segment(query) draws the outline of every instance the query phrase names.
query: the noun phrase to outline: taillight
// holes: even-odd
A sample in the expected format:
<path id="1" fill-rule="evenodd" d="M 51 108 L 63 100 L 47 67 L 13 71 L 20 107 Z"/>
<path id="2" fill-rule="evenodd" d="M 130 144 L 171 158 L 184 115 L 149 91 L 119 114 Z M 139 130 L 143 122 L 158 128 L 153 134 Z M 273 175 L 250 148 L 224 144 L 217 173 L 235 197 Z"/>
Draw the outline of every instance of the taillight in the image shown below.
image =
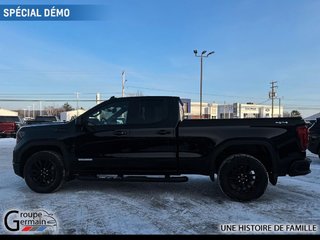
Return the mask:
<path id="1" fill-rule="evenodd" d="M 305 151 L 307 149 L 308 145 L 308 139 L 309 141 L 308 134 L 309 136 L 308 128 L 305 126 L 301 126 L 296 128 L 297 132 L 297 133 L 300 140 L 300 147 L 302 151 Z"/>

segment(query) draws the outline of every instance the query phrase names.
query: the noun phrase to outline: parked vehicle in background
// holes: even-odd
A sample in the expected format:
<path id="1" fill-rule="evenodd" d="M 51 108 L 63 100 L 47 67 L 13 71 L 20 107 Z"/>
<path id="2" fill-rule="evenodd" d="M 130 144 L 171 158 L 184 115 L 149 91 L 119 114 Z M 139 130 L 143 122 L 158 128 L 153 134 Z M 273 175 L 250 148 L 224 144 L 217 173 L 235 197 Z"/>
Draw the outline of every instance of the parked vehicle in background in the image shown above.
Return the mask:
<path id="1" fill-rule="evenodd" d="M 25 123 L 19 116 L 0 116 L 0 137 L 15 137 L 17 132 Z"/>
<path id="2" fill-rule="evenodd" d="M 13 167 L 16 174 L 24 178 L 27 184 L 34 192 L 47 193 L 58 190 L 65 181 L 75 178 L 120 181 L 167 181 L 172 182 L 189 180 L 186 176 L 176 176 L 183 174 L 199 174 L 209 176 L 213 182 L 216 175 L 221 189 L 231 199 L 241 201 L 247 201 L 259 198 L 265 191 L 269 181 L 275 185 L 279 176 L 296 176 L 310 174 L 310 160 L 305 156 L 308 142 L 308 130 L 302 117 L 288 118 L 241 119 L 194 120 L 184 119 L 183 106 L 181 100 L 177 97 L 162 97 L 141 97 L 113 98 L 96 106 L 69 123 L 28 126 L 21 128 L 17 135 L 17 141 L 13 154 Z"/>
<path id="3" fill-rule="evenodd" d="M 55 116 L 35 116 L 37 117 L 33 120 L 32 120 L 27 121 L 28 126 L 29 125 L 34 124 L 40 124 L 49 123 L 60 122 L 60 120 Z"/>
<path id="4" fill-rule="evenodd" d="M 309 129 L 309 141 L 308 150 L 313 153 L 318 155 L 320 159 L 320 118 L 317 118 L 317 119 Z"/>

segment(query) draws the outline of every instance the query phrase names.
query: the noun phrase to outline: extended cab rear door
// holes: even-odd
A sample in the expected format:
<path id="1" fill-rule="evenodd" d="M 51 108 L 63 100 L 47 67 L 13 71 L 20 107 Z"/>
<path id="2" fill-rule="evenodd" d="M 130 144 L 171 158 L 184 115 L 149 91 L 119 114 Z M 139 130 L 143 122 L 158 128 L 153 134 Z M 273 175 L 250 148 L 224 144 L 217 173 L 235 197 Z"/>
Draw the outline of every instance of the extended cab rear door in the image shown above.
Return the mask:
<path id="1" fill-rule="evenodd" d="M 158 97 L 160 98 L 137 98 L 133 100 L 128 117 L 128 124 L 130 127 L 130 137 L 129 139 L 131 148 L 130 153 L 128 153 L 131 162 L 133 163 L 132 168 L 148 171 L 177 171 L 177 160 L 176 156 L 177 150 L 177 146 L 175 129 L 177 124 L 178 108 L 176 110 L 177 101 L 173 98 Z"/>

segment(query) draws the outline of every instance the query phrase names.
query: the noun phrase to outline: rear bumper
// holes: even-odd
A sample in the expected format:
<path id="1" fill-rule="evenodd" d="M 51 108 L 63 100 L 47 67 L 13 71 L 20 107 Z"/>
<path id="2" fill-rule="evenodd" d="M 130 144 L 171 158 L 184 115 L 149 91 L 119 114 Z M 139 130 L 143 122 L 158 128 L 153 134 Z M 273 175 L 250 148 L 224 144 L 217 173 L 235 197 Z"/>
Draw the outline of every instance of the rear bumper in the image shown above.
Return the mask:
<path id="1" fill-rule="evenodd" d="M 305 175 L 311 173 L 310 167 L 311 161 L 309 158 L 305 158 L 304 160 L 294 161 L 291 165 L 289 169 L 289 176 L 294 176 Z"/>
<path id="2" fill-rule="evenodd" d="M 1 137 L 16 136 L 16 131 L 0 131 L 0 135 Z"/>

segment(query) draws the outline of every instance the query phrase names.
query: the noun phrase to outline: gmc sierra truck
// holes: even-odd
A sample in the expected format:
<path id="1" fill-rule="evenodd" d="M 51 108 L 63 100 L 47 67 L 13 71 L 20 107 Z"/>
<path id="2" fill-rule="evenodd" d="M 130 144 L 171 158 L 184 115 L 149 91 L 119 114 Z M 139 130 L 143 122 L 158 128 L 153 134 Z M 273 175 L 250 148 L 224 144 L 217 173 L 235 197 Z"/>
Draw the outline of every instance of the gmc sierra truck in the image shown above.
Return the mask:
<path id="1" fill-rule="evenodd" d="M 222 192 L 232 199 L 240 201 L 248 201 L 259 198 L 265 191 L 269 181 L 275 186 L 278 176 L 291 176 L 304 175 L 310 173 L 310 161 L 306 156 L 306 150 L 308 143 L 308 130 L 304 121 L 300 118 L 287 118 L 194 120 L 184 119 L 183 105 L 179 97 L 160 97 L 144 97 L 112 98 L 94 107 L 74 120 L 68 123 L 28 126 L 21 128 L 17 134 L 16 145 L 13 152 L 13 164 L 14 172 L 19 176 L 24 178 L 26 183 L 33 191 L 41 193 L 48 193 L 58 190 L 64 182 L 75 178 L 117 181 L 169 181 L 176 182 L 189 180 L 186 174 L 197 174 L 209 176 L 212 181 L 217 180 Z"/>

